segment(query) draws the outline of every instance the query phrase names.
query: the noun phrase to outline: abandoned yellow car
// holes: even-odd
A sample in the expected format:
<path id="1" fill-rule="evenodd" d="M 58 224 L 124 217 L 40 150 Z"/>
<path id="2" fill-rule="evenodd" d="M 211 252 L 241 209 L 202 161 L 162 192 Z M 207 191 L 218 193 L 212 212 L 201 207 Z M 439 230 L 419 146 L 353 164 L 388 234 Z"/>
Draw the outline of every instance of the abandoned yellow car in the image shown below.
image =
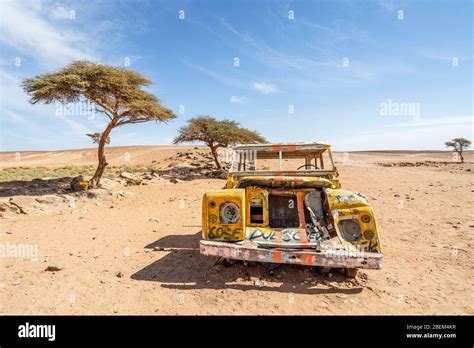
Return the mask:
<path id="1" fill-rule="evenodd" d="M 346 269 L 349 274 L 359 268 L 380 269 L 383 261 L 377 224 L 373 210 L 363 194 L 342 189 L 338 177 L 338 173 L 333 161 L 330 144 L 318 142 L 311 143 L 238 145 L 233 148 L 231 164 L 225 188 L 205 193 L 202 204 L 202 239 L 199 246 L 202 254 L 232 259 L 279 264 L 283 263 Z"/>

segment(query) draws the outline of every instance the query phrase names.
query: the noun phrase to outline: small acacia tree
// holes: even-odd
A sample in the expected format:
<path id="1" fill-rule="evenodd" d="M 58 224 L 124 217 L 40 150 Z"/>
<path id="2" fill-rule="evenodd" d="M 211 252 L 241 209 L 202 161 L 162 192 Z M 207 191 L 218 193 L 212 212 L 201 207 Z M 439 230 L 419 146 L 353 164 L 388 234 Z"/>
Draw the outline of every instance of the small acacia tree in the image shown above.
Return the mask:
<path id="1" fill-rule="evenodd" d="M 180 128 L 178 136 L 173 141 L 174 144 L 199 141 L 205 143 L 210 149 L 218 169 L 222 169 L 218 157 L 217 152 L 218 148 L 223 148 L 240 143 L 263 143 L 267 142 L 265 138 L 261 136 L 258 132 L 249 130 L 245 128 L 240 127 L 237 122 L 229 120 L 217 120 L 210 116 L 198 116 L 187 121 L 187 125 Z"/>
<path id="2" fill-rule="evenodd" d="M 458 153 L 460 157 L 461 163 L 464 163 L 463 151 L 468 148 L 471 144 L 471 141 L 468 140 L 464 138 L 455 138 L 451 140 L 453 141 L 445 142 L 446 147 L 452 147 L 456 153 Z"/>
<path id="3" fill-rule="evenodd" d="M 88 61 L 77 61 L 56 72 L 44 74 L 23 81 L 22 87 L 31 98 L 30 103 L 35 104 L 41 102 L 47 104 L 58 102 L 65 104 L 89 100 L 94 106 L 96 111 L 103 113 L 109 118 L 109 123 L 98 139 L 98 165 L 94 175 L 89 182 L 89 187 L 97 187 L 107 164 L 104 152 L 105 145 L 113 128 L 127 124 L 140 123 L 150 121 L 166 121 L 176 117 L 172 111 L 162 105 L 157 97 L 141 88 L 152 84 L 152 82 L 136 72 L 120 68 L 95 63 Z"/>

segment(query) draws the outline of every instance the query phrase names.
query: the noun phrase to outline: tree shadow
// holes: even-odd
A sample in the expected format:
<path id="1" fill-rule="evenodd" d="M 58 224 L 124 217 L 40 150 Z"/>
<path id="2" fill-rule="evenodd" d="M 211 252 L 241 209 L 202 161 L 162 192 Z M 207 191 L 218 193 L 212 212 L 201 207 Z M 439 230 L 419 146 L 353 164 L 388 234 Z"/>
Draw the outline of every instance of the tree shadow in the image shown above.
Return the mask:
<path id="1" fill-rule="evenodd" d="M 332 277 L 315 272 L 313 268 L 297 265 L 281 265 L 271 273 L 263 264 L 259 263 L 237 261 L 229 263 L 223 262 L 217 257 L 201 255 L 199 251 L 200 232 L 192 235 L 169 235 L 149 244 L 145 248 L 165 249 L 156 252 L 160 258 L 132 275 L 132 279 L 142 281 L 153 281 L 161 283 L 161 287 L 180 290 L 212 289 L 216 290 L 223 289 L 271 291 L 288 293 L 317 294 L 341 293 L 349 295 L 362 292 L 363 287 L 357 285 L 351 288 L 344 288 L 351 280 L 335 271 Z"/>
<path id="2" fill-rule="evenodd" d="M 74 177 L 61 177 L 63 178 L 47 179 L 48 180 L 39 179 L 27 180 L 23 181 L 19 180 L 0 182 L 0 197 L 8 197 L 22 195 L 35 196 L 39 196 L 53 194 L 68 193 L 73 192 L 69 185 L 73 178 Z"/>

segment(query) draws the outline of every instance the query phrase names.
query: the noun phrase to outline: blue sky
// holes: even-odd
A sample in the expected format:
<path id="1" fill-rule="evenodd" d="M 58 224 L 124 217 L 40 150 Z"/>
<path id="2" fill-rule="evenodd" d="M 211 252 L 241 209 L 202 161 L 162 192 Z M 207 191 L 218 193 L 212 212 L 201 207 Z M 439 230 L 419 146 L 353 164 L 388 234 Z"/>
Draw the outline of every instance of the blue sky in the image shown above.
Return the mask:
<path id="1" fill-rule="evenodd" d="M 315 140 L 328 141 L 339 151 L 381 149 L 443 149 L 444 142 L 454 137 L 473 138 L 473 2 L 468 0 L 420 1 L 265 1 L 258 0 L 195 1 L 5 1 L 0 2 L 1 149 L 5 151 L 67 149 L 93 146 L 84 133 L 102 131 L 107 118 L 99 114 L 91 116 L 77 110 L 62 116 L 55 105 L 31 105 L 19 85 L 24 78 L 55 70 L 77 59 L 88 59 L 117 66 L 126 66 L 143 74 L 155 83 L 149 89 L 177 114 L 178 118 L 166 124 L 149 123 L 124 126 L 113 130 L 111 146 L 169 144 L 179 128 L 192 116 L 205 115 L 236 120 L 246 127 L 257 130 L 272 142 L 310 141 Z"/>

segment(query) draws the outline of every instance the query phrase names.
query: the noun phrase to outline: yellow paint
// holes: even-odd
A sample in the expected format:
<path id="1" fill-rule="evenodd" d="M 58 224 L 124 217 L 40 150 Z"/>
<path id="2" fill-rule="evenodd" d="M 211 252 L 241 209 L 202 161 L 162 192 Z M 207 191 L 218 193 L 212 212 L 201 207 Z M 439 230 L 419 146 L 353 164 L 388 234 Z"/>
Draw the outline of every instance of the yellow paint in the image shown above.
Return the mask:
<path id="1" fill-rule="evenodd" d="M 269 223 L 268 212 L 268 190 L 263 188 L 255 187 L 248 187 L 246 191 L 247 195 L 247 201 L 248 203 L 246 207 L 246 212 L 245 216 L 246 226 L 259 227 L 263 228 L 267 227 Z M 250 203 L 252 199 L 257 199 L 262 201 L 263 219 L 263 223 L 252 223 L 251 218 L 250 209 L 251 205 Z"/>
<path id="2" fill-rule="evenodd" d="M 339 238 L 347 250 L 355 250 L 371 252 L 381 252 L 380 241 L 376 219 L 372 208 L 364 196 L 359 193 L 341 189 L 325 189 L 328 204 L 333 220 L 333 224 Z M 339 222 L 346 219 L 353 219 L 358 221 L 361 227 L 362 233 L 362 237 L 359 241 L 351 242 L 344 240 L 338 226 Z M 369 216 L 371 220 L 367 223 L 362 220 L 362 216 Z M 370 234 L 374 235 L 371 239 L 365 238 Z M 363 233 L 369 231 L 373 233 Z"/>
<path id="3" fill-rule="evenodd" d="M 235 241 L 244 239 L 244 222 L 246 205 L 245 194 L 245 189 L 225 189 L 223 190 L 218 190 L 205 193 L 203 197 L 202 216 L 202 235 L 203 239 L 222 240 L 230 240 Z M 220 210 L 221 205 L 227 202 L 232 202 L 237 204 L 240 209 L 240 218 L 235 224 L 225 224 L 221 223 Z"/>

